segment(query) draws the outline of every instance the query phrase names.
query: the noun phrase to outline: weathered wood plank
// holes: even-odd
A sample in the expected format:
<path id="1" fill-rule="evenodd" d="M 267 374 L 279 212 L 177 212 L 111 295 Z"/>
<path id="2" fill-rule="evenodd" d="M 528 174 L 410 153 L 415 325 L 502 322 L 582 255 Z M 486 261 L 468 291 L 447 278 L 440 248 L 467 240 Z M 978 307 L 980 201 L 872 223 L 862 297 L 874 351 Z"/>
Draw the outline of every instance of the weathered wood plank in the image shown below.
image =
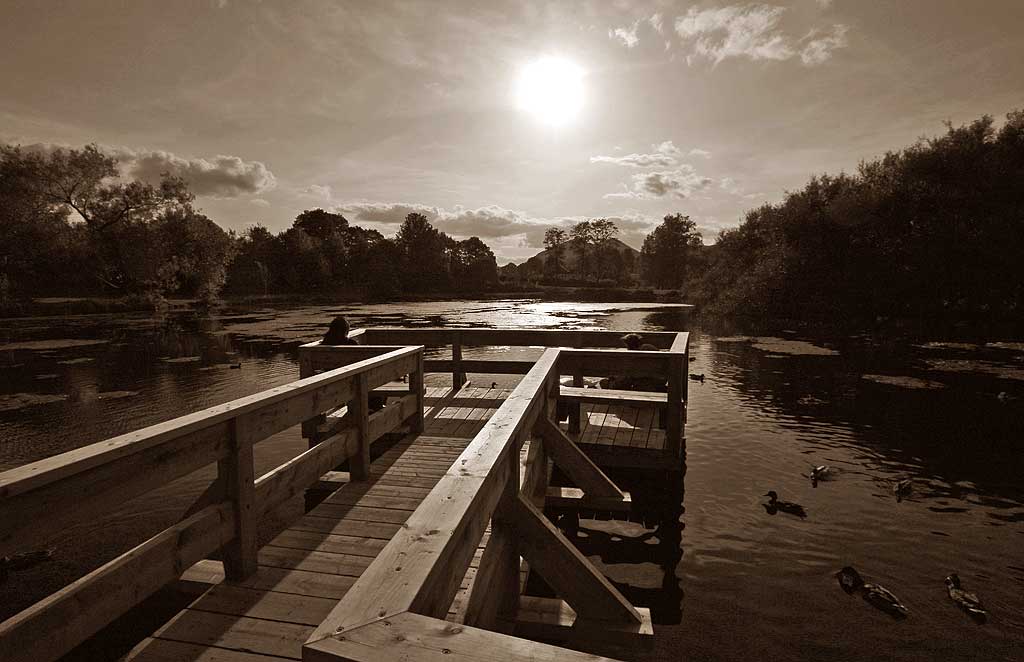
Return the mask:
<path id="1" fill-rule="evenodd" d="M 515 511 L 515 525 L 520 535 L 521 553 L 530 564 L 531 569 L 538 571 L 548 584 L 584 618 L 591 619 L 638 623 L 642 621 L 635 609 L 608 580 L 593 567 L 587 560 L 530 501 L 520 496 Z"/>
<path id="2" fill-rule="evenodd" d="M 143 660 L 147 662 L 267 662 L 284 661 L 289 658 L 254 654 L 245 652 L 212 647 L 196 644 L 150 638 L 140 643 L 124 658 L 124 662 L 132 662 L 136 660 Z"/>
<path id="3" fill-rule="evenodd" d="M 560 390 L 560 398 L 571 401 L 585 403 L 609 403 L 617 405 L 627 405 L 637 407 L 664 407 L 667 403 L 667 393 L 641 391 L 610 389 L 582 388 L 562 386 Z"/>
<path id="4" fill-rule="evenodd" d="M 326 598 L 262 590 L 227 584 L 220 584 L 212 588 L 190 604 L 189 609 L 228 615 L 269 620 L 312 626 L 318 625 L 334 606 L 336 600 Z"/>
<path id="5" fill-rule="evenodd" d="M 306 625 L 227 615 L 188 609 L 182 612 L 154 634 L 154 638 L 215 647 L 237 651 L 255 653 L 298 660 L 302 660 L 302 645 L 313 628 Z"/>
<path id="6" fill-rule="evenodd" d="M 355 577 L 291 569 L 261 566 L 255 575 L 243 581 L 230 585 L 234 587 L 243 587 L 258 590 L 324 598 L 336 601 L 343 597 L 355 581 Z M 183 580 L 217 584 L 224 580 L 223 566 L 220 561 L 204 560 L 194 565 L 181 576 Z"/>
<path id="7" fill-rule="evenodd" d="M 491 662 L 612 662 L 605 658 L 514 637 L 411 613 L 403 613 L 344 633 L 337 638 L 325 638 L 308 642 L 304 648 L 304 662 L 337 662 L 342 659 L 360 662 L 380 662 L 384 660 L 407 660 L 419 662 L 477 662 L 483 654 Z"/>

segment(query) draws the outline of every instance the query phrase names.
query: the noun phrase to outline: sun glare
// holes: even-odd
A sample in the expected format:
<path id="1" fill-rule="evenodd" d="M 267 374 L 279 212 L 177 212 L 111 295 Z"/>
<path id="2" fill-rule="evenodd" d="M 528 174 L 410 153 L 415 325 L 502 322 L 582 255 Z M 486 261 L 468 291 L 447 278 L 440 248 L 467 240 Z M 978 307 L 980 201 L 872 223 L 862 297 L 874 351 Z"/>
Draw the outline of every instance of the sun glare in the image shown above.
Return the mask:
<path id="1" fill-rule="evenodd" d="M 576 117 L 582 107 L 583 101 L 582 69 L 570 61 L 556 57 L 543 57 L 527 65 L 521 72 L 516 93 L 518 106 L 549 125 L 563 125 Z"/>

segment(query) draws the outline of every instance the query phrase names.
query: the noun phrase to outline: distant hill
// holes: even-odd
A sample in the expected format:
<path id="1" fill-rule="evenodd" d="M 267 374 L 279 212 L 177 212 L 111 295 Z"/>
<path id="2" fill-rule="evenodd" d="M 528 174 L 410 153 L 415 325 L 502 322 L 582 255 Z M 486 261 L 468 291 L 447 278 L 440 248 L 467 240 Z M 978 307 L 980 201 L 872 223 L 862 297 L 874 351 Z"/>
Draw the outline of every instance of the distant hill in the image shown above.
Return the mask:
<path id="1" fill-rule="evenodd" d="M 618 280 L 635 280 L 640 261 L 640 252 L 614 237 L 601 245 L 587 247 L 588 272 L 590 277 L 614 278 Z M 548 268 L 548 262 L 552 257 L 552 251 L 545 249 L 522 263 L 505 265 L 498 270 L 504 279 L 522 280 L 532 277 L 550 277 L 552 272 Z M 578 276 L 580 255 L 578 244 L 569 241 L 562 250 L 562 276 L 568 278 Z M 610 257 L 610 251 L 614 251 L 615 257 Z"/>

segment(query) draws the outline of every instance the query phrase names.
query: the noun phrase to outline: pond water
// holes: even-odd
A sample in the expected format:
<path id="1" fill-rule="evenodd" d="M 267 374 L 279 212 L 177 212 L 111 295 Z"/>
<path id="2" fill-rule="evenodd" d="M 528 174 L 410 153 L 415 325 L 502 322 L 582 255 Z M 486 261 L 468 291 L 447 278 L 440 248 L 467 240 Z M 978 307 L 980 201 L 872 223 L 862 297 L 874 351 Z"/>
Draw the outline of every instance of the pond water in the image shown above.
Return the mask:
<path id="1" fill-rule="evenodd" d="M 342 312 L 357 326 L 470 326 L 692 331 L 690 372 L 705 374 L 704 382 L 691 381 L 680 554 L 671 555 L 668 575 L 651 555 L 623 558 L 615 544 L 649 544 L 657 532 L 634 523 L 580 522 L 583 535 L 608 538 L 608 546 L 585 547 L 635 603 L 650 605 L 656 626 L 654 659 L 970 659 L 1007 660 L 1024 658 L 1024 454 L 1024 344 L 1021 339 L 875 338 L 867 335 L 823 338 L 782 331 L 772 335 L 745 335 L 688 321 L 685 309 L 647 304 L 559 303 L 511 300 L 438 302 L 329 308 L 279 307 L 168 316 L 86 316 L 0 320 L 0 471 L 296 379 L 296 346 L 319 337 L 331 317 Z M 53 561 L 12 574 L 0 588 L 0 617 L 5 617 L 176 520 L 211 476 L 201 473 L 133 501 L 100 522 L 83 522 L 53 536 Z M 841 589 L 832 574 L 846 564 L 897 594 L 911 613 L 898 622 Z M 989 622 L 979 626 L 956 608 L 946 595 L 943 579 L 954 570 L 990 609 Z M 294 431 L 257 446 L 258 474 L 302 450 L 305 444 Z M 770 489 L 807 508 L 807 519 L 766 512 L 762 495 Z M 833 467 L 831 479 L 813 485 L 806 474 L 820 463 Z M 913 480 L 911 494 L 897 502 L 892 487 L 905 477 Z M 498 349 L 467 351 L 466 357 L 510 352 Z"/>

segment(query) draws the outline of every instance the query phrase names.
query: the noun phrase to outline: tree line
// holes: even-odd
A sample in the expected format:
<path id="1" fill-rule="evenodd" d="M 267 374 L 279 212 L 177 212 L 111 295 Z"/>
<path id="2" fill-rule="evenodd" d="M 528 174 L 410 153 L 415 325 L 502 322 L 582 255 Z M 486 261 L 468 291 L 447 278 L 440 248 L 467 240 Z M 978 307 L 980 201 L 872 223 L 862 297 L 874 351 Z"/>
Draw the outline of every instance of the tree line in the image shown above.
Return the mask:
<path id="1" fill-rule="evenodd" d="M 401 292 L 439 292 L 487 289 L 497 283 L 497 263 L 491 250 L 477 237 L 457 241 L 434 228 L 424 216 L 410 213 L 394 238 L 350 224 L 344 216 L 319 209 L 301 212 L 291 227 L 275 235 L 259 223 L 240 233 L 226 231 L 194 207 L 194 197 L 182 179 L 165 174 L 157 185 L 121 178 L 115 159 L 94 146 L 45 152 L 0 144 L 0 303 L 36 296 L 141 296 L 157 299 L 171 295 L 213 300 L 223 291 L 235 294 L 310 293 L 348 289 L 371 296 L 386 296 Z"/>
<path id="2" fill-rule="evenodd" d="M 860 164 L 855 174 L 814 176 L 803 189 L 787 194 L 782 202 L 752 209 L 738 228 L 723 231 L 714 245 L 694 255 L 695 268 L 685 282 L 686 295 L 709 311 L 727 315 L 742 314 L 761 318 L 820 319 L 838 322 L 884 318 L 1019 319 L 1024 308 L 1024 126 L 1024 111 L 1013 111 L 998 130 L 989 115 L 957 128 L 947 123 L 945 133 Z"/>

